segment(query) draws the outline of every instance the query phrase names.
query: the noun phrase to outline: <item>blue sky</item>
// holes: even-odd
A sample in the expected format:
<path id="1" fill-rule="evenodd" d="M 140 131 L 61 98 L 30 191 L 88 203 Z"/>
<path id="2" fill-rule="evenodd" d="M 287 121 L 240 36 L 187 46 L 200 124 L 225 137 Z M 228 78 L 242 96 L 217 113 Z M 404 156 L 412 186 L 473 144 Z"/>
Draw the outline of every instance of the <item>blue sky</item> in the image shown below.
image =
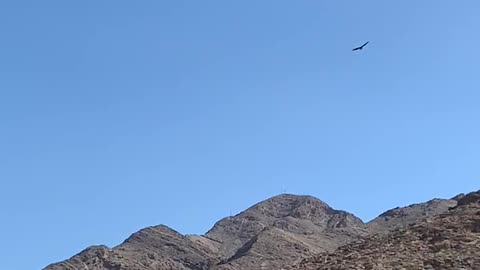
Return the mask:
<path id="1" fill-rule="evenodd" d="M 92 244 L 116 245 L 138 229 L 151 225 L 165 224 L 183 233 L 204 233 L 220 218 L 236 213 L 259 201 L 282 192 L 313 195 L 340 209 L 349 211 L 368 221 L 387 209 L 437 197 L 447 197 L 478 189 L 480 174 L 480 108 L 479 53 L 480 3 L 476 1 L 235 1 L 58 1 L 4 1 L 0 3 L 0 209 L 2 216 L 0 227 L 2 266 L 6 269 L 39 269 L 50 263 L 65 259 Z M 365 51 L 354 53 L 350 49 L 369 40 Z"/>

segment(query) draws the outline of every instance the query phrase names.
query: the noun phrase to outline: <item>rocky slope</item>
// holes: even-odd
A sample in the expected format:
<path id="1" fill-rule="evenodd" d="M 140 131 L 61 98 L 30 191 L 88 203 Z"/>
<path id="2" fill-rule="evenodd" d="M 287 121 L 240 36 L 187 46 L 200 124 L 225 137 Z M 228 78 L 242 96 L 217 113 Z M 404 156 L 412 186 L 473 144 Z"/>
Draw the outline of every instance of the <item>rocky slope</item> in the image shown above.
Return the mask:
<path id="1" fill-rule="evenodd" d="M 465 221 L 476 201 L 474 195 L 460 195 L 450 200 L 436 199 L 425 203 L 389 210 L 367 224 L 350 213 L 334 209 L 315 197 L 283 194 L 261 202 L 235 216 L 220 220 L 204 235 L 193 235 L 185 236 L 165 226 L 148 227 L 134 234 L 120 245 L 111 249 L 104 246 L 90 247 L 66 261 L 48 266 L 44 270 L 77 269 L 100 270 L 161 270 L 175 269 L 194 270 L 283 269 L 292 264 L 292 269 L 378 269 L 369 267 L 391 266 L 383 259 L 377 259 L 375 251 L 382 258 L 388 253 L 391 258 L 396 251 L 405 253 L 416 248 L 423 252 L 420 258 L 427 258 L 431 251 L 428 242 L 414 246 L 409 242 L 416 243 L 428 238 L 432 231 L 426 236 L 417 236 L 427 225 L 434 224 L 438 232 L 449 223 L 445 220 L 437 221 L 442 218 L 459 223 L 461 215 Z M 466 229 L 455 235 L 449 235 L 454 243 L 467 248 L 475 247 L 475 244 L 464 244 L 460 237 L 465 233 L 467 238 L 475 236 Z M 364 266 L 359 258 L 371 258 L 365 268 L 354 268 Z M 343 261 L 353 261 L 351 267 Z M 324 265 L 338 268 L 320 268 Z M 364 254 L 363 249 L 372 250 Z M 421 263 L 418 257 L 415 263 Z M 377 268 L 381 269 L 398 269 L 396 268 Z M 383 242 L 386 247 L 380 247 Z"/>
<path id="2" fill-rule="evenodd" d="M 277 269 L 277 267 L 323 251 L 330 251 L 367 233 L 366 226 L 360 219 L 349 213 L 333 209 L 325 203 L 313 197 L 283 194 L 263 201 L 235 216 L 226 218 L 216 223 L 212 229 L 203 236 L 184 236 L 164 226 L 149 227 L 134 234 L 123 243 L 112 249 L 103 246 L 89 248 L 68 260 L 48 266 L 46 270 L 69 269 L 88 269 L 92 270 L 129 269 L 257 269 L 260 264 L 266 269 Z"/>
<path id="3" fill-rule="evenodd" d="M 143 229 L 129 237 L 124 243 L 112 249 L 102 246 L 96 246 L 88 248 L 70 259 L 60 263 L 51 265 L 45 268 L 51 270 L 71 269 L 108 270 L 115 270 L 126 269 L 130 270 L 163 269 L 167 270 L 182 269 L 186 270 L 189 269 L 201 270 L 206 269 L 211 265 L 218 263 L 219 259 L 216 255 L 216 250 L 214 246 L 212 247 L 191 239 L 176 232 L 165 226 L 157 226 Z"/>
<path id="4" fill-rule="evenodd" d="M 471 193 L 460 198 L 457 205 L 441 214 L 423 220 L 419 222 L 393 231 L 387 234 L 376 234 L 341 247 L 332 253 L 324 253 L 304 260 L 300 263 L 287 269 L 307 270 L 374 269 L 434 269 L 438 270 L 449 269 L 453 270 L 464 269 L 480 269 L 480 191 Z"/>
<path id="5" fill-rule="evenodd" d="M 206 237 L 221 242 L 221 253 L 226 260 L 214 269 L 260 269 L 276 269 L 280 266 L 309 255 L 323 251 L 331 251 L 340 246 L 367 233 L 366 227 L 360 219 L 349 213 L 333 209 L 325 203 L 313 197 L 307 196 L 280 195 L 253 206 L 237 216 L 221 220 L 207 233 Z"/>
<path id="6" fill-rule="evenodd" d="M 438 215 L 447 211 L 448 209 L 457 205 L 457 200 L 453 199 L 434 199 L 424 203 L 415 204 L 405 207 L 398 207 L 387 211 L 383 213 L 378 217 L 367 223 L 368 228 L 371 233 L 383 233 L 415 223 L 428 217 Z"/>

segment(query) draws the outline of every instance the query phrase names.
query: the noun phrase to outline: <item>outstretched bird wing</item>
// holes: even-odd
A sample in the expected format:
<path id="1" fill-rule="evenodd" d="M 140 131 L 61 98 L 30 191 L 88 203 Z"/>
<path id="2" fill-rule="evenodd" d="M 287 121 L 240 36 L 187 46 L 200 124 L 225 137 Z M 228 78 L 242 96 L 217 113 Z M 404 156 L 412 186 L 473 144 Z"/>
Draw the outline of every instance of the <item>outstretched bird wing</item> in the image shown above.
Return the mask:
<path id="1" fill-rule="evenodd" d="M 370 42 L 368 41 L 361 46 L 357 47 L 353 49 L 352 50 L 352 51 L 361 50 Z"/>

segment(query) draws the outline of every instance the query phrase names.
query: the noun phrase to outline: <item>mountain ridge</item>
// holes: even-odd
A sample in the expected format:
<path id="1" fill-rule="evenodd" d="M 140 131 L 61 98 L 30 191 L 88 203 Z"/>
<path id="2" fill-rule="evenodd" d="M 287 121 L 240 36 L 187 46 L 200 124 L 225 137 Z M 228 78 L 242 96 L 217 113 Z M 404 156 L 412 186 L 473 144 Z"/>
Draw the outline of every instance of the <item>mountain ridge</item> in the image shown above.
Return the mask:
<path id="1" fill-rule="evenodd" d="M 458 207 L 459 202 L 466 204 L 476 200 L 476 196 L 469 194 L 460 194 L 451 199 L 435 199 L 422 203 L 413 204 L 388 210 L 366 223 L 354 215 L 345 211 L 334 209 L 320 199 L 306 195 L 280 194 L 257 203 L 236 215 L 224 218 L 215 223 L 204 235 L 184 235 L 164 225 L 149 226 L 134 233 L 118 246 L 111 248 L 104 246 L 95 246 L 89 247 L 67 260 L 47 266 L 44 270 L 77 269 L 86 268 L 90 270 L 137 270 L 164 269 L 207 270 L 264 269 L 281 269 L 286 265 L 291 265 L 320 254 L 333 252 L 339 248 L 374 235 L 387 235 L 391 232 L 423 221 L 429 217 L 438 216 Z"/>
<path id="2" fill-rule="evenodd" d="M 355 269 L 422 269 L 455 270 L 480 269 L 480 191 L 478 191 L 457 197 L 458 201 L 457 205 L 440 214 L 432 216 L 402 228 L 396 228 L 388 234 L 377 234 L 343 246 L 331 253 L 323 253 L 306 259 L 285 269 L 292 270 L 328 270 Z"/>

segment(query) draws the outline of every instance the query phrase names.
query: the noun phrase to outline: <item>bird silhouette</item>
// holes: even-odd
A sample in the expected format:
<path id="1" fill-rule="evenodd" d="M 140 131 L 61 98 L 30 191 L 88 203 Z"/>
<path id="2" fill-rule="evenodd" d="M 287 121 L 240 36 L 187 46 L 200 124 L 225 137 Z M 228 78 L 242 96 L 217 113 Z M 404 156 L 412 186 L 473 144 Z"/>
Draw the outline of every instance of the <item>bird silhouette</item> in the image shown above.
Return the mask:
<path id="1" fill-rule="evenodd" d="M 353 51 L 362 50 L 369 42 L 368 40 L 367 42 L 360 46 L 353 49 L 351 50 Z"/>

